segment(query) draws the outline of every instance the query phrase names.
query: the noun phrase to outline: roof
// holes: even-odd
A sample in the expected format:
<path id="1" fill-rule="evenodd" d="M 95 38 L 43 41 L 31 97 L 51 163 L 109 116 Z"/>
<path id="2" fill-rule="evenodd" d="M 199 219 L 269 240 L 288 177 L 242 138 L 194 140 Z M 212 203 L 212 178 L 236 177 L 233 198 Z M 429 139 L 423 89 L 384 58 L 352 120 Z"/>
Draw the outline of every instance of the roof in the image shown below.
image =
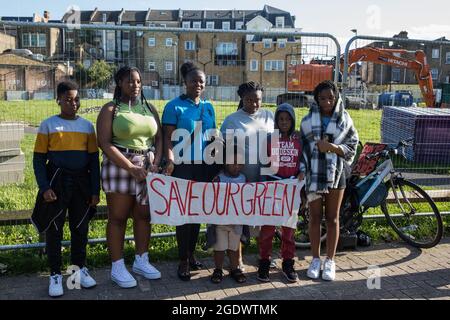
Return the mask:
<path id="1" fill-rule="evenodd" d="M 33 21 L 33 17 L 1 17 L 1 20 L 4 21 L 10 21 L 27 22 L 31 22 Z"/>
<path id="2" fill-rule="evenodd" d="M 0 54 L 0 65 L 19 66 L 27 66 L 46 67 L 51 67 L 51 65 L 35 60 L 25 57 L 17 55 L 10 53 L 3 53 L 5 54 Z"/>
<path id="3" fill-rule="evenodd" d="M 151 9 L 150 11 L 149 18 L 148 16 L 149 21 L 178 21 L 178 16 L 179 10 L 169 10 Z"/>
<path id="4" fill-rule="evenodd" d="M 269 14 L 289 14 L 289 12 L 285 11 L 282 10 L 274 7 L 268 6 L 270 5 L 265 5 L 263 11 L 267 12 Z"/>
<path id="5" fill-rule="evenodd" d="M 103 23 L 103 16 L 106 15 L 106 22 L 112 22 L 116 23 L 121 12 L 122 11 L 97 11 L 92 18 L 92 22 Z"/>
<path id="6" fill-rule="evenodd" d="M 122 22 L 129 22 L 144 23 L 147 13 L 147 11 L 140 11 L 124 10 L 124 12 L 122 16 Z"/>

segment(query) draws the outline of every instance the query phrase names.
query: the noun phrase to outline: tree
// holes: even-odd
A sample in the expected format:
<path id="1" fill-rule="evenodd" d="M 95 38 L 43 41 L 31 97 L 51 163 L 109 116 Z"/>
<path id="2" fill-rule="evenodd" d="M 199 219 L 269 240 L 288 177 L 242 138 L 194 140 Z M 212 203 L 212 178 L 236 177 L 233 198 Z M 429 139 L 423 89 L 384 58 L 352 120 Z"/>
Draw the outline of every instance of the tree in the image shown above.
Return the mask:
<path id="1" fill-rule="evenodd" d="M 87 75 L 92 86 L 98 88 L 106 88 L 109 84 L 112 78 L 115 71 L 115 66 L 107 63 L 103 60 L 95 61 L 87 71 Z"/>

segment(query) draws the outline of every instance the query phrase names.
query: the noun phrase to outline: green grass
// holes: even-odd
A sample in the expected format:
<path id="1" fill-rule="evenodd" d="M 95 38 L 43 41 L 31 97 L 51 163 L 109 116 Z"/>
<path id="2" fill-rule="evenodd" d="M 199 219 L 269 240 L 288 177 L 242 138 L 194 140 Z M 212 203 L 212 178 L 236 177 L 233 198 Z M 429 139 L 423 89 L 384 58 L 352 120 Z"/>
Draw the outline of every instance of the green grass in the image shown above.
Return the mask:
<path id="1" fill-rule="evenodd" d="M 0 211 L 23 210 L 28 210 L 33 207 L 37 191 L 32 165 L 32 152 L 35 138 L 34 134 L 25 134 L 20 146 L 25 155 L 26 160 L 25 179 L 23 183 L 0 187 Z M 12 102 L 0 101 L 0 121 L 18 121 L 37 127 L 42 120 L 59 112 L 58 107 L 54 101 L 34 101 Z M 41 250 L 33 249 L 0 252 L 0 263 L 8 265 L 8 274 L 26 273 L 47 270 L 46 257 L 41 255 Z M 361 141 L 379 142 L 380 136 L 381 110 L 349 110 L 358 131 Z M 39 242 L 39 237 L 32 224 L 24 226 L 6 226 L 0 227 L 0 245 L 22 244 Z M 153 260 L 172 260 L 177 258 L 176 244 L 175 237 L 152 240 L 150 251 Z M 364 221 L 362 228 L 371 236 L 374 241 L 396 240 L 397 236 L 384 220 L 380 221 Z M 109 265 L 109 259 L 106 244 L 96 244 L 88 246 L 88 264 L 92 267 L 99 267 Z M 236 110 L 237 102 L 229 102 L 213 101 L 216 111 L 217 124 L 219 128 L 225 117 Z M 106 221 L 91 221 L 89 238 L 105 238 Z M 101 106 L 108 100 L 83 100 L 81 104 L 81 113 L 86 108 Z M 128 263 L 132 261 L 134 253 L 134 245 L 131 241 L 125 244 L 125 258 Z M 152 232 L 156 233 L 174 231 L 174 227 L 159 225 L 154 225 Z M 308 111 L 304 108 L 295 109 L 297 120 L 296 127 L 298 128 L 301 119 Z M 152 101 L 157 108 L 161 115 L 166 101 Z M 63 248 L 63 260 L 66 267 L 69 263 L 69 249 Z M 82 116 L 95 123 L 98 113 L 89 113 Z M 256 253 L 256 246 L 254 240 L 246 252 Z M 449 204 L 438 204 L 441 210 L 450 211 Z M 132 222 L 128 222 L 126 234 L 132 235 Z M 446 216 L 445 221 L 446 232 L 449 233 L 450 220 Z M 64 239 L 69 239 L 69 232 L 67 224 L 64 231 Z M 275 111 L 275 105 L 264 105 L 270 110 Z M 206 256 L 211 254 L 200 250 L 199 256 Z M 381 214 L 377 209 L 372 209 L 368 213 Z M 200 249 L 205 236 L 201 236 L 198 248 Z M 100 205 L 105 205 L 104 195 L 102 193 Z"/>

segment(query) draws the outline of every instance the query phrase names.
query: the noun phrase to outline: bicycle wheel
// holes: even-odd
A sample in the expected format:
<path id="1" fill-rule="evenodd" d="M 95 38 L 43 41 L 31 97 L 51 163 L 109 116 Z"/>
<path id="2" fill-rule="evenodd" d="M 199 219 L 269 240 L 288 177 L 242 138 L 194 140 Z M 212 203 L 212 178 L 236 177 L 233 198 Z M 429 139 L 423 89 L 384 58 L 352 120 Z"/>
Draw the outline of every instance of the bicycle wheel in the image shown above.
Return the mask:
<path id="1" fill-rule="evenodd" d="M 402 239 L 413 246 L 421 248 L 430 248 L 438 244 L 442 237 L 443 231 L 443 227 L 442 218 L 434 202 L 431 198 L 425 191 L 415 184 L 402 178 L 393 180 L 393 187 L 389 181 L 385 183 L 388 189 L 388 198 L 381 204 L 381 208 L 386 217 L 389 224 Z"/>
<path id="2" fill-rule="evenodd" d="M 302 209 L 298 216 L 297 228 L 294 234 L 294 239 L 296 248 L 310 248 L 311 245 L 309 237 L 309 232 L 308 228 L 309 224 L 309 210 L 309 208 Z M 320 238 L 321 243 L 326 240 L 326 234 L 325 221 L 322 221 L 321 234 L 321 240 Z M 281 232 L 280 228 L 277 228 L 275 234 L 275 235 L 281 242 Z"/>

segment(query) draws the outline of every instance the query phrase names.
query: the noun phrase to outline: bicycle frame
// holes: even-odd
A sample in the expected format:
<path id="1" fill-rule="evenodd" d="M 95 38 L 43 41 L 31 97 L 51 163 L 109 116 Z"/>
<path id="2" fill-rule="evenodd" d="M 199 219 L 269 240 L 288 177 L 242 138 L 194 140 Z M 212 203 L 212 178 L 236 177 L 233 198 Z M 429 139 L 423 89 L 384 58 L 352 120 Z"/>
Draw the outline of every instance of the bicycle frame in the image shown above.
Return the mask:
<path id="1" fill-rule="evenodd" d="M 372 194 L 379 185 L 384 182 L 384 178 L 390 175 L 394 172 L 394 167 L 391 159 L 389 157 L 381 164 L 371 173 L 362 179 L 357 182 L 356 187 L 359 187 L 372 177 L 378 175 L 372 185 L 368 190 L 360 202 L 360 206 L 363 206 L 367 200 Z"/>

